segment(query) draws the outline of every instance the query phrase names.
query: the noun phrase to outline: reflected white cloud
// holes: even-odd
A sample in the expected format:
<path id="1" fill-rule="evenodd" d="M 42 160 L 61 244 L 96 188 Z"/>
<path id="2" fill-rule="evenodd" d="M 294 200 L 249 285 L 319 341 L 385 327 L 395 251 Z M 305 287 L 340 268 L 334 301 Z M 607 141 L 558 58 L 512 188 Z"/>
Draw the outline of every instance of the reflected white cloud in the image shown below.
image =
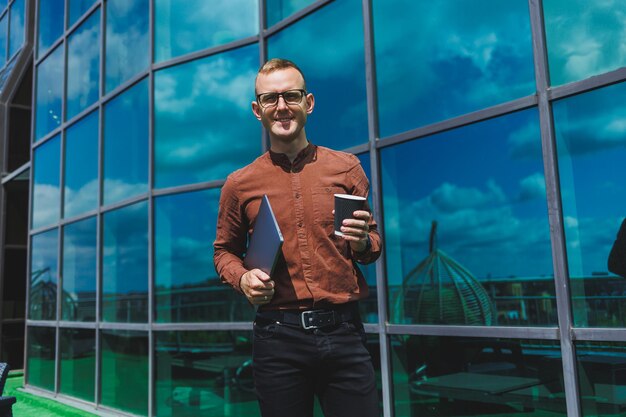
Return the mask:
<path id="1" fill-rule="evenodd" d="M 75 115 L 90 104 L 97 99 L 99 82 L 100 34 L 99 13 L 95 12 L 88 20 L 83 23 L 83 26 L 70 36 L 68 43 L 68 66 L 67 87 L 68 109 L 68 117 Z"/>
<path id="2" fill-rule="evenodd" d="M 519 198 L 522 201 L 537 199 L 544 199 L 545 202 L 546 193 L 545 178 L 542 173 L 537 172 L 533 174 L 522 179 L 519 184 L 520 189 Z"/>
<path id="3" fill-rule="evenodd" d="M 46 184 L 36 184 L 34 188 L 33 205 L 33 228 L 36 228 L 58 222 L 60 214 L 60 187 L 58 186 Z"/>
<path id="4" fill-rule="evenodd" d="M 82 185 L 79 189 L 73 189 L 66 185 L 64 192 L 65 196 L 64 217 L 71 217 L 97 208 L 98 200 L 99 183 L 97 179 L 94 179 Z"/>

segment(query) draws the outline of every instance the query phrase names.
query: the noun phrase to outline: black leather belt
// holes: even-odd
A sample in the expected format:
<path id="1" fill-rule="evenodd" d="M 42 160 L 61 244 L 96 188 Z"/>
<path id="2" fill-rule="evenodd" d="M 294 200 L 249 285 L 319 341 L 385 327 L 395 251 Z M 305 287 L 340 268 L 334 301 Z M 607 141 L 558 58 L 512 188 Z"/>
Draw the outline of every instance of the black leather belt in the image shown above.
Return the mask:
<path id="1" fill-rule="evenodd" d="M 300 327 L 306 330 L 322 328 L 339 324 L 345 322 L 359 319 L 358 308 L 353 302 L 348 305 L 339 305 L 330 309 L 320 309 L 301 311 L 303 310 L 275 310 L 258 312 L 256 316 L 263 319 Z"/>

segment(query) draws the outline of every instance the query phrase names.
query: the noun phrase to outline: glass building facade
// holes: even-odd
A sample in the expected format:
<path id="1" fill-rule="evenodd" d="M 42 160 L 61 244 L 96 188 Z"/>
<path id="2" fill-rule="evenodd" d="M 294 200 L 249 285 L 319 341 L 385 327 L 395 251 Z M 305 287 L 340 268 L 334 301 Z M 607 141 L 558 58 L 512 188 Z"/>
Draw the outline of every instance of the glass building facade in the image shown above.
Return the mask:
<path id="1" fill-rule="evenodd" d="M 390 417 L 481 415 L 588 416 L 626 415 L 626 280 L 608 271 L 607 258 L 626 212 L 626 67 L 626 7 L 622 1 L 550 0 L 229 0 L 0 0 L 0 63 L 5 70 L 20 57 L 25 63 L 9 70 L 7 93 L 0 93 L 8 112 L 3 126 L 2 307 L 1 343 L 4 359 L 10 356 L 5 346 L 25 334 L 26 389 L 105 412 L 142 416 L 259 416 L 251 376 L 251 321 L 255 313 L 242 296 L 219 282 L 211 260 L 220 189 L 229 173 L 247 164 L 268 148 L 267 135 L 251 113 L 256 71 L 270 57 L 284 57 L 299 63 L 318 104 L 306 127 L 311 142 L 358 155 L 371 182 L 371 204 L 384 237 L 384 253 L 376 264 L 362 268 L 372 292 L 360 305 L 378 380 L 381 416 Z M 13 285 L 22 274 L 26 295 Z"/>

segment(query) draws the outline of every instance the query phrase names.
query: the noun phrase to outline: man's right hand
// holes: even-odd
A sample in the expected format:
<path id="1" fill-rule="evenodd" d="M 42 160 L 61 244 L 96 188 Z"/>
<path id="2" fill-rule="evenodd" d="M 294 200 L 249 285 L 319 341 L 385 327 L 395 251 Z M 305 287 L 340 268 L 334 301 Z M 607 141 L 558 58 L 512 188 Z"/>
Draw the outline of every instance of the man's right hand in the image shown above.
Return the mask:
<path id="1" fill-rule="evenodd" d="M 254 305 L 262 305 L 270 302 L 274 294 L 274 281 L 271 280 L 270 276 L 259 269 L 253 269 L 243 274 L 240 280 L 240 286 L 250 303 Z"/>

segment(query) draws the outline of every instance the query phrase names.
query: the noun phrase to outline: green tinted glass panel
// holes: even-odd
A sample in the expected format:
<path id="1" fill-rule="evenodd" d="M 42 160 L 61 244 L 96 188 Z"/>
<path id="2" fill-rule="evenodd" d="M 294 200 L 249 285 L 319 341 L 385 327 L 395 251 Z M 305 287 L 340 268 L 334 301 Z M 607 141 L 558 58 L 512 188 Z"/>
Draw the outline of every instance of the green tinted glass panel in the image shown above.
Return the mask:
<path id="1" fill-rule="evenodd" d="M 183 2 L 174 0 L 155 0 L 155 61 L 159 62 L 192 52 L 224 44 L 233 41 L 259 34 L 258 0 L 187 0 Z"/>
<path id="2" fill-rule="evenodd" d="M 535 85 L 528 0 L 444 0 L 435 2 L 404 0 L 373 0 L 379 122 L 381 136 L 388 136 L 535 93 Z"/>
<path id="3" fill-rule="evenodd" d="M 106 38 L 105 45 L 106 67 L 105 71 L 106 77 L 106 92 L 110 92 L 119 85 L 147 67 L 149 63 L 149 37 L 148 33 L 149 19 L 149 0 L 109 0 L 106 4 L 107 8 L 106 19 Z"/>
<path id="4" fill-rule="evenodd" d="M 252 114 L 250 104 L 254 97 L 254 81 L 258 67 L 258 45 L 252 45 L 159 71 L 155 75 L 155 184 L 160 188 L 220 179 L 237 169 L 251 162 L 261 151 L 261 125 Z"/>
<path id="5" fill-rule="evenodd" d="M 101 334 L 101 370 L 100 374 L 101 394 L 101 403 L 106 406 L 139 415 L 145 416 L 148 412 L 148 390 L 149 384 L 148 335 L 144 332 L 113 330 L 103 330 Z"/>
<path id="6" fill-rule="evenodd" d="M 38 37 L 38 51 L 39 55 L 43 54 L 63 33 L 63 29 L 65 9 L 65 0 L 39 0 L 38 7 L 39 16 Z"/>
<path id="7" fill-rule="evenodd" d="M 96 364 L 95 343 L 95 331 L 92 329 L 71 329 L 61 328 L 60 333 L 60 393 L 92 402 L 94 401 L 95 385 L 95 368 Z"/>
<path id="8" fill-rule="evenodd" d="M 624 133 L 624 122 L 626 111 L 621 97 L 626 93 L 626 82 L 555 102 L 553 107 L 566 242 L 568 266 L 571 281 L 570 289 L 573 300 L 575 326 L 622 327 L 626 326 L 626 284 L 623 278 L 608 272 L 608 258 L 626 212 L 626 190 L 623 180 L 626 176 L 626 137 Z M 623 259 L 626 255 L 622 252 L 619 256 Z"/>
<path id="9" fill-rule="evenodd" d="M 528 340 L 418 336 L 392 336 L 391 349 L 394 408 L 394 415 L 398 417 L 439 416 L 484 416 L 488 415 L 507 416 L 566 416 L 566 409 L 560 346 L 557 341 L 538 341 Z"/>
<path id="10" fill-rule="evenodd" d="M 395 323 L 478 325 L 551 325 L 557 323 L 557 317 L 538 114 L 535 108 L 425 138 L 385 148 L 381 151 L 386 255 L 390 318 Z"/>
<path id="11" fill-rule="evenodd" d="M 252 321 L 254 313 L 248 306 L 247 300 L 239 293 L 221 283 L 215 271 L 212 244 L 214 240 L 220 189 L 213 189 L 204 191 L 160 197 L 155 200 L 155 286 L 156 320 L 160 322 Z"/>
<path id="12" fill-rule="evenodd" d="M 98 140 L 99 112 L 95 111 L 79 121 L 66 130 L 65 145 L 64 208 L 64 217 L 69 218 L 97 208 L 99 192 L 98 171 Z"/>
<path id="13" fill-rule="evenodd" d="M 9 58 L 18 52 L 24 43 L 25 35 L 25 5 L 24 0 L 15 0 L 10 7 L 10 25 L 9 48 Z"/>
<path id="14" fill-rule="evenodd" d="M 64 81 L 64 49 L 63 45 L 59 45 L 45 60 L 37 66 L 37 78 L 36 109 L 35 132 L 34 140 L 37 141 L 53 130 L 60 126 L 62 119 L 62 109 Z"/>
<path id="15" fill-rule="evenodd" d="M 38 147 L 34 151 L 34 180 L 32 198 L 32 222 L 31 227 L 35 229 L 58 221 L 60 216 L 60 136 L 57 135 Z"/>
<path id="16" fill-rule="evenodd" d="M 106 321 L 129 322 L 146 322 L 148 315 L 148 203 L 144 201 L 139 203 L 109 212 L 105 213 L 103 219 L 102 289 L 102 319 Z"/>
<path id="17" fill-rule="evenodd" d="M 623 17 L 626 13 L 626 3 L 616 0 L 593 2 L 585 0 L 543 0 L 545 28 L 551 84 L 559 85 L 579 80 L 624 66 L 626 62 L 626 55 L 622 52 L 624 47 L 624 40 L 623 33 L 626 29 L 626 21 Z"/>
<path id="18" fill-rule="evenodd" d="M 111 204 L 148 191 L 148 131 L 149 125 L 148 116 L 149 112 L 148 97 L 148 80 L 145 79 L 117 97 L 105 104 L 104 115 L 104 141 L 103 196 L 104 204 Z"/>
<path id="19" fill-rule="evenodd" d="M 313 143 L 337 149 L 343 149 L 367 142 L 368 138 L 367 125 L 367 115 L 362 4 L 361 0 L 345 0 L 331 3 L 268 39 L 268 58 L 280 57 L 294 61 L 304 72 L 307 90 L 314 94 L 316 101 L 315 109 L 308 119 L 306 128 L 307 138 Z M 333 30 L 320 30 L 323 26 Z M 297 38 L 301 42 L 293 42 Z"/>
<path id="20" fill-rule="evenodd" d="M 97 0 L 69 0 L 69 14 L 68 27 L 71 27 Z M 42 1 L 48 1 L 46 0 L 39 0 Z"/>
<path id="21" fill-rule="evenodd" d="M 100 36 L 100 11 L 97 10 L 76 30 L 68 37 L 68 58 L 67 87 L 66 120 L 70 119 L 95 102 L 99 98 Z"/>
<path id="22" fill-rule="evenodd" d="M 96 287 L 97 225 L 96 216 L 91 218 L 67 225 L 63 229 L 62 295 L 61 300 L 61 314 L 62 320 L 77 321 L 95 321 L 96 307 Z"/>
<path id="23" fill-rule="evenodd" d="M 28 327 L 28 334 L 27 357 L 28 376 L 27 383 L 36 387 L 52 391 L 54 391 L 55 379 L 55 351 L 56 329 L 45 327 Z"/>
<path id="24" fill-rule="evenodd" d="M 31 242 L 31 260 L 30 267 L 31 275 L 30 280 L 29 303 L 29 319 L 36 320 L 56 320 L 56 303 L 58 267 L 58 230 L 55 229 L 33 236 Z"/>
<path id="25" fill-rule="evenodd" d="M 266 0 L 266 16 L 267 26 L 271 26 L 288 17 L 298 11 L 315 2 L 317 0 Z"/>

